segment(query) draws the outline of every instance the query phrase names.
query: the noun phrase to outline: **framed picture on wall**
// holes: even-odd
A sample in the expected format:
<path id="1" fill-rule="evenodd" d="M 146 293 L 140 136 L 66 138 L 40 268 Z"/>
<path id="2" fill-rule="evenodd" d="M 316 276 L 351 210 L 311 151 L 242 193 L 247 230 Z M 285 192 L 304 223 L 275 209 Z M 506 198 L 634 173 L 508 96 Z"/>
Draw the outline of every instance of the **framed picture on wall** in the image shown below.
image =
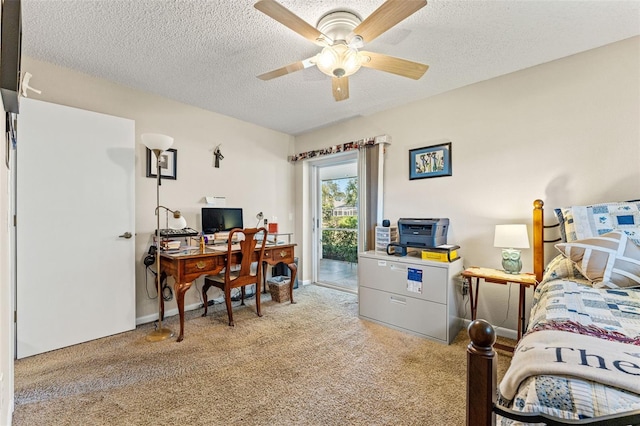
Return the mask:
<path id="1" fill-rule="evenodd" d="M 409 150 L 409 180 L 446 176 L 452 176 L 452 161 L 451 142 Z"/>
<path id="2" fill-rule="evenodd" d="M 161 154 L 159 158 L 161 179 L 169 179 L 176 180 L 177 176 L 177 149 L 168 149 Z M 148 177 L 157 178 L 157 160 L 155 155 L 148 147 L 146 150 L 146 159 L 147 165 L 146 176 Z"/>

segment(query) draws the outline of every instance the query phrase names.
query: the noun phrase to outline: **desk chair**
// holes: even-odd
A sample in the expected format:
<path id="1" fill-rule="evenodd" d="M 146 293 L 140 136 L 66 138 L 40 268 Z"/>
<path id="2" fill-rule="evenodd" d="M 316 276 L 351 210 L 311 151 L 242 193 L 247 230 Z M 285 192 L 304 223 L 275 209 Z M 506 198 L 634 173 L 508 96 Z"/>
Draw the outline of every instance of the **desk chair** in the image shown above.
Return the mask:
<path id="1" fill-rule="evenodd" d="M 214 286 L 223 290 L 229 321 L 229 326 L 234 326 L 231 299 L 231 289 L 241 287 L 241 305 L 244 305 L 245 286 L 255 284 L 256 309 L 258 317 L 262 316 L 260 308 L 260 283 L 262 279 L 262 268 L 267 232 L 266 228 L 258 228 L 234 229 L 229 232 L 227 254 L 225 260 L 225 266 L 224 275 L 210 275 L 206 277 L 202 291 L 204 306 L 204 312 L 202 316 L 206 316 L 208 307 L 207 291 L 210 287 Z M 240 241 L 240 253 L 233 249 L 234 234 L 244 234 L 244 240 Z M 257 259 L 256 275 L 251 275 L 251 267 L 254 251 L 259 253 Z M 234 272 L 231 271 L 232 267 L 240 264 L 240 269 Z M 257 240 L 255 236 L 262 232 L 262 240 Z"/>

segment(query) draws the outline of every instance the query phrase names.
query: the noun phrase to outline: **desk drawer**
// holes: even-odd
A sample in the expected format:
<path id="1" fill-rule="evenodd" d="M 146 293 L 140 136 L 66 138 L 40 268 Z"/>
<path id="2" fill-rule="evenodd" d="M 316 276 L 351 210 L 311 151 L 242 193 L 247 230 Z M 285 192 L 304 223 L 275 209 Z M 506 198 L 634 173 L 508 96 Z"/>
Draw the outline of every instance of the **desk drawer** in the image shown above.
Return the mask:
<path id="1" fill-rule="evenodd" d="M 269 262 L 277 262 L 286 261 L 293 262 L 294 258 L 294 247 L 284 247 L 280 248 L 276 247 L 274 248 L 270 248 L 265 250 L 264 256 L 263 260 Z"/>
<path id="2" fill-rule="evenodd" d="M 217 259 L 213 257 L 202 257 L 200 258 L 188 259 L 184 261 L 184 268 L 182 272 L 186 275 L 195 273 L 197 274 L 201 274 L 215 270 L 217 265 Z M 220 270 L 223 266 L 219 266 Z"/>

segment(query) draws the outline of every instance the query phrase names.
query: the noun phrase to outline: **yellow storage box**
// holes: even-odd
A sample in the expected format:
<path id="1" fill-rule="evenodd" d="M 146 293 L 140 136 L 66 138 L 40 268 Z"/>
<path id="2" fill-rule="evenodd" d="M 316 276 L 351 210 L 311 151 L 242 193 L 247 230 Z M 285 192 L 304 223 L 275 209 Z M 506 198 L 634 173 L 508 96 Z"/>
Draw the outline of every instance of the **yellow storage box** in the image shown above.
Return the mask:
<path id="1" fill-rule="evenodd" d="M 459 258 L 458 253 L 459 246 L 453 245 L 445 245 L 432 248 L 422 250 L 421 259 L 426 260 L 444 262 L 450 262 L 454 261 Z"/>

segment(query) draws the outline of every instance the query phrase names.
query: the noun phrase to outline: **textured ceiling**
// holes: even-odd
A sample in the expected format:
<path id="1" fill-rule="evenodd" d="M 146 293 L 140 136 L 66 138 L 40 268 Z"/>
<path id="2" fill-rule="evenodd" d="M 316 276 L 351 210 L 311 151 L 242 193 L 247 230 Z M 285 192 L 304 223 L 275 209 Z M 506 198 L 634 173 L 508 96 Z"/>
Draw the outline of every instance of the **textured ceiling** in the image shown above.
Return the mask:
<path id="1" fill-rule="evenodd" d="M 255 9 L 252 0 L 23 0 L 23 54 L 229 116 L 294 135 L 360 115 L 364 116 L 460 87 L 563 57 L 640 34 L 640 0 L 615 1 L 537 0 L 435 0 L 367 45 L 365 49 L 428 64 L 431 69 L 418 81 L 371 69 L 363 68 L 350 78 L 350 99 L 335 103 L 331 90 L 331 80 L 314 67 L 269 81 L 258 80 L 257 75 L 312 56 L 320 50 L 317 46 Z M 365 18 L 382 4 L 384 0 L 280 0 L 281 4 L 312 25 L 326 12 L 347 7 Z"/>

